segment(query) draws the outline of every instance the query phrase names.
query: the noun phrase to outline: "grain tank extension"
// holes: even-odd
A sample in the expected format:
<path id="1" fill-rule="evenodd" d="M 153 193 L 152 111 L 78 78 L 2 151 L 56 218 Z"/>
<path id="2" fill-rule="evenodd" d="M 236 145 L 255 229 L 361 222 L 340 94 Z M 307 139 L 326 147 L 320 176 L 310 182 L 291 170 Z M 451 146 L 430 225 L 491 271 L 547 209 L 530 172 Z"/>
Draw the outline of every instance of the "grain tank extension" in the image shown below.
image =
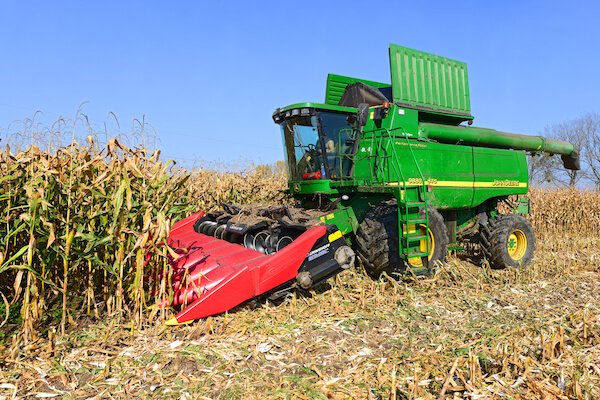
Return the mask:
<path id="1" fill-rule="evenodd" d="M 535 247 L 535 237 L 531 224 L 525 217 L 529 213 L 527 153 L 560 154 L 566 169 L 579 169 L 579 160 L 572 144 L 547 138 L 507 133 L 472 126 L 467 68 L 462 62 L 394 45 L 390 45 L 390 84 L 332 74 L 328 75 L 325 101 L 300 103 L 276 109 L 272 117 L 280 129 L 288 171 L 288 192 L 296 201 L 295 207 L 223 204 L 220 211 L 197 213 L 174 225 L 168 242 L 179 256 L 172 260 L 173 273 L 174 305 L 183 309 L 169 324 L 182 323 L 224 312 L 250 299 L 275 299 L 293 290 L 306 290 L 353 265 L 357 257 L 370 275 L 402 273 L 432 274 L 445 258 L 448 250 L 472 251 L 496 268 L 527 266 L 532 261 Z M 512 212 L 499 214 L 498 207 L 502 202 Z"/>

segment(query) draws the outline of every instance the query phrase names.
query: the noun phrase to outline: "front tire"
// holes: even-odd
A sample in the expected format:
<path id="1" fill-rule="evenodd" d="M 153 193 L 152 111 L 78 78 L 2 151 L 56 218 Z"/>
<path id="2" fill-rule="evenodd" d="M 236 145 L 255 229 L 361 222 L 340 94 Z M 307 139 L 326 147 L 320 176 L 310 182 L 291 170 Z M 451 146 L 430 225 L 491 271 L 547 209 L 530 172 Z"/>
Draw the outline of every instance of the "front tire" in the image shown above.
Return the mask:
<path id="1" fill-rule="evenodd" d="M 356 236 L 356 247 L 357 253 L 365 269 L 369 275 L 377 278 L 384 272 L 389 273 L 400 273 L 405 272 L 407 266 L 413 269 L 419 275 L 432 275 L 437 265 L 445 259 L 447 252 L 448 237 L 447 230 L 441 215 L 437 210 L 429 207 L 429 247 L 431 251 L 426 264 L 419 258 L 412 258 L 408 260 L 402 259 L 399 254 L 398 225 L 398 212 L 396 199 L 381 204 L 368 212 L 359 226 Z M 425 231 L 425 226 L 421 225 L 418 229 Z M 424 217 L 424 209 L 420 212 Z M 424 242 L 422 248 L 426 247 Z"/>
<path id="2" fill-rule="evenodd" d="M 367 273 L 372 277 L 377 278 L 384 272 L 402 272 L 403 263 L 398 252 L 398 228 L 397 205 L 396 200 L 385 202 L 370 210 L 360 224 L 356 234 L 356 251 Z"/>

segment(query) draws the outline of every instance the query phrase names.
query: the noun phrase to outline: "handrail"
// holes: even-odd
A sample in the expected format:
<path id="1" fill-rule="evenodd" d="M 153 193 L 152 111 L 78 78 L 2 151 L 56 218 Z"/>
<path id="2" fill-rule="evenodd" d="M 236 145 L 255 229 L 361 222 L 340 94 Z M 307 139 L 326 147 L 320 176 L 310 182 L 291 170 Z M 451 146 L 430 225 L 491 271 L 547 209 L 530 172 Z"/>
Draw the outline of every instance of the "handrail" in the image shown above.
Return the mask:
<path id="1" fill-rule="evenodd" d="M 420 218 L 408 216 L 417 213 L 408 211 L 417 207 L 414 203 L 409 206 L 409 200 L 403 196 L 408 190 L 408 182 L 404 173 L 394 138 L 403 136 L 419 175 L 421 182 L 421 195 L 417 192 L 417 200 L 425 205 L 424 216 L 425 235 L 429 231 L 429 218 L 427 206 L 427 187 L 423 170 L 420 166 L 407 132 L 401 126 L 392 129 L 380 128 L 365 132 L 362 137 L 369 148 L 364 157 L 375 160 L 369 163 L 369 172 L 372 183 L 381 185 L 391 180 L 391 174 L 398 180 L 398 187 L 401 191 L 398 205 L 399 219 L 402 217 L 403 222 L 398 224 L 399 234 L 405 241 L 405 245 L 399 244 L 404 255 L 408 257 L 415 246 L 410 244 L 410 239 L 412 235 L 409 231 L 410 220 L 417 222 Z M 359 147 L 353 155 L 341 154 L 341 144 L 338 148 L 338 157 L 340 161 L 340 180 L 344 180 L 343 169 L 343 160 L 347 157 L 355 164 L 361 153 Z M 429 240 L 425 240 L 427 255 L 430 250 Z M 338 143 L 340 143 L 343 133 L 341 129 L 338 134 Z M 353 176 L 349 178 L 356 180 Z"/>

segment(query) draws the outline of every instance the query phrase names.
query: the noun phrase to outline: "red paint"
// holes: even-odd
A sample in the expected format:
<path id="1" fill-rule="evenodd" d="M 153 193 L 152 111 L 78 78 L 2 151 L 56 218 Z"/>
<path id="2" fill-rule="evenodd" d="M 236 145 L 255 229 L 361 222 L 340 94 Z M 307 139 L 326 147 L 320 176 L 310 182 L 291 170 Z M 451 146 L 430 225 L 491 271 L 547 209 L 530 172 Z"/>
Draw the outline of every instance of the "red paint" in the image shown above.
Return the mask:
<path id="1" fill-rule="evenodd" d="M 316 180 L 321 179 L 322 175 L 321 172 L 317 171 L 318 172 L 307 172 L 303 174 L 303 179 L 306 180 Z"/>
<path id="2" fill-rule="evenodd" d="M 197 233 L 193 228 L 195 221 L 205 214 L 200 212 L 174 224 L 167 242 L 180 256 L 171 261 L 173 272 L 172 281 L 175 292 L 172 305 L 189 304 L 175 317 L 179 323 L 206 317 L 224 312 L 256 296 L 263 294 L 296 277 L 300 267 L 317 240 L 326 234 L 326 227 L 316 226 L 309 229 L 292 243 L 275 254 L 266 255 L 239 245 Z"/>

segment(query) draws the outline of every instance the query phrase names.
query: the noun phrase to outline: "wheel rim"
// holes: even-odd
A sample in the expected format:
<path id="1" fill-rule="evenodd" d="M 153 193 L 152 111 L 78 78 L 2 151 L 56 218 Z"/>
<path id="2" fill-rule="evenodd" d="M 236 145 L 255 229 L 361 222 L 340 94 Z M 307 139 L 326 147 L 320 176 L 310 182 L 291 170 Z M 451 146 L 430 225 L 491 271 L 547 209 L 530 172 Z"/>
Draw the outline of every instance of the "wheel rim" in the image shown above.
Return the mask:
<path id="1" fill-rule="evenodd" d="M 507 250 L 509 255 L 512 259 L 516 261 L 521 260 L 524 256 L 527 250 L 528 243 L 527 242 L 527 238 L 524 232 L 518 229 L 514 229 L 509 235 L 507 241 Z"/>
<path id="2" fill-rule="evenodd" d="M 435 240 L 432 233 L 430 229 L 427 229 L 427 234 L 429 242 L 429 253 L 428 260 L 432 260 L 431 259 L 434 253 L 435 247 Z M 423 267 L 423 261 L 421 257 L 414 257 L 408 259 L 408 263 L 413 267 Z M 420 240 L 420 249 L 423 253 L 427 251 L 427 242 L 424 240 Z M 425 228 L 422 224 L 419 229 L 422 235 L 426 234 L 425 233 Z"/>

